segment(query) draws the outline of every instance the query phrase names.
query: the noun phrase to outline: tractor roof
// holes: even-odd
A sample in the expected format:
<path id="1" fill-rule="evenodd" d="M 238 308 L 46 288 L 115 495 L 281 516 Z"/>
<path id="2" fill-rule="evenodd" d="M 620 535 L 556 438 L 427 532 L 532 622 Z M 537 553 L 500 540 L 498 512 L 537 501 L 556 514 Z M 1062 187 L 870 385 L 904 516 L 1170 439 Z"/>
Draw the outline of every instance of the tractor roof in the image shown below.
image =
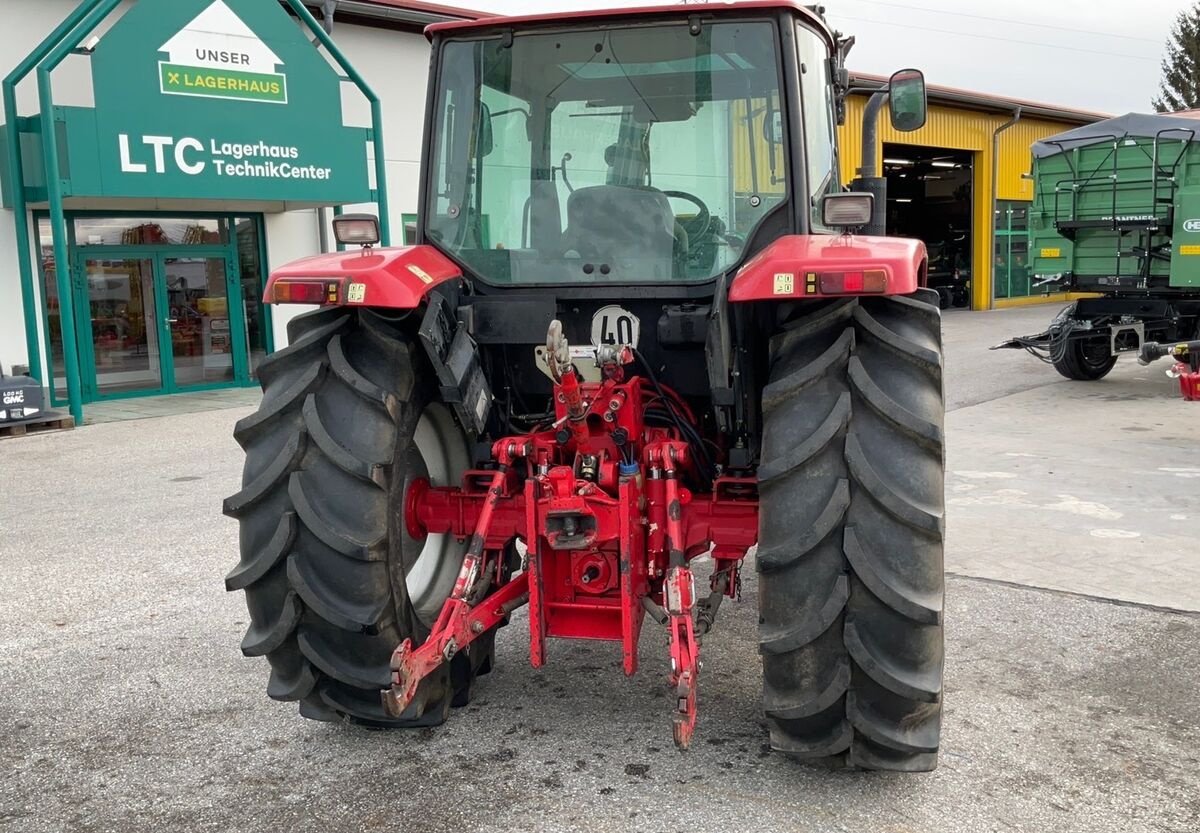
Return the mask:
<path id="1" fill-rule="evenodd" d="M 444 33 L 465 33 L 515 27 L 534 30 L 544 25 L 566 25 L 576 21 L 592 26 L 604 20 L 624 22 L 656 17 L 684 19 L 694 16 L 713 18 L 730 17 L 743 17 L 749 12 L 776 9 L 790 10 L 802 17 L 828 40 L 832 47 L 835 43 L 834 35 L 822 17 L 809 6 L 794 0 L 741 0 L 741 2 L 727 2 L 639 6 L 513 16 L 497 16 L 435 23 L 425 27 L 426 36 Z"/>

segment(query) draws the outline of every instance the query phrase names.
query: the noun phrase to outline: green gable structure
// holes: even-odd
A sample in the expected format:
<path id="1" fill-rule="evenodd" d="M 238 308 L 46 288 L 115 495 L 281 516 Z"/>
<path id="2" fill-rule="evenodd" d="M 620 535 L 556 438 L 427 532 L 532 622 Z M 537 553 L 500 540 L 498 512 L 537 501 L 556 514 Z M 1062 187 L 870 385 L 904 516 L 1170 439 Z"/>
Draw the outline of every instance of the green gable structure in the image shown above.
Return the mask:
<path id="1" fill-rule="evenodd" d="M 261 215 L 363 203 L 379 210 L 386 240 L 388 212 L 381 108 L 376 95 L 300 0 L 138 0 L 118 17 L 119 0 L 85 0 L 5 78 L 2 143 L 3 204 L 13 212 L 29 369 L 80 422 L 85 401 L 252 383 L 254 364 L 270 348 L 270 319 L 259 298 L 266 257 Z M 54 73 L 67 57 L 88 62 L 93 106 L 63 105 L 55 101 Z M 353 95 L 369 103 L 370 124 L 346 125 L 343 102 Z M 18 113 L 16 86 L 26 79 L 37 87 L 37 110 Z M 42 366 L 42 340 L 51 359 Z"/>

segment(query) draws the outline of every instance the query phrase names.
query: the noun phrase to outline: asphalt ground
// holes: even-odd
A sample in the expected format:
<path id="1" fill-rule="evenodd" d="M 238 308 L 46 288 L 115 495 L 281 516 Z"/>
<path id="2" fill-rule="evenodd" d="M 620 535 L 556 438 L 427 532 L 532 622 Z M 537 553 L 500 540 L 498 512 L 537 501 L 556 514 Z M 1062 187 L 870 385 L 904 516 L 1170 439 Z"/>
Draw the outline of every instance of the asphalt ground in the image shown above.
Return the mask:
<path id="1" fill-rule="evenodd" d="M 830 771 L 769 754 L 760 715 L 754 572 L 747 569 L 743 601 L 726 607 L 705 646 L 697 742 L 686 755 L 671 746 L 664 634 L 645 633 L 638 677 L 623 678 L 615 645 L 552 642 L 546 668 L 531 670 L 520 617 L 499 635 L 497 671 L 480 681 L 475 702 L 438 729 L 387 733 L 310 722 L 265 697 L 266 662 L 242 658 L 237 649 L 247 619 L 242 597 L 223 592 L 222 577 L 236 561 L 236 525 L 219 514 L 220 499 L 238 486 L 241 456 L 229 433 L 241 409 L 87 426 L 71 432 L 0 441 L 0 774 L 0 830 L 6 831 L 775 831 L 1123 833 L 1200 830 L 1200 618 L 1136 572 L 1132 581 L 1105 567 L 1121 551 L 1089 530 L 1118 527 L 1174 543 L 1178 524 L 1155 505 L 1140 510 L 1119 477 L 1088 478 L 1120 439 L 1137 438 L 1135 487 L 1145 472 L 1188 467 L 1186 435 L 1175 423 L 1191 414 L 1158 370 L 1119 366 L 1112 379 L 1089 387 L 1067 382 L 1028 356 L 983 351 L 998 336 L 1035 329 L 1052 315 L 1047 309 L 951 316 L 946 318 L 949 460 L 946 700 L 940 768 L 925 776 Z M 1058 586 L 1041 590 L 995 572 L 1032 550 Z M 1101 503 L 1121 519 L 1057 511 L 1049 482 L 1082 503 Z M 1082 588 L 1078 553 L 1098 552 L 1100 587 Z M 1186 584 L 1187 554 L 1154 568 Z M 1179 487 L 1169 503 L 1192 521 L 1196 500 Z M 1003 489 L 1026 493 L 1021 504 L 994 498 Z M 954 503 L 984 488 L 990 499 Z M 1101 433 L 1082 444 L 1081 424 Z M 1110 404 L 1124 409 L 1118 419 L 1103 417 Z M 1122 432 L 1136 422 L 1151 431 Z"/>

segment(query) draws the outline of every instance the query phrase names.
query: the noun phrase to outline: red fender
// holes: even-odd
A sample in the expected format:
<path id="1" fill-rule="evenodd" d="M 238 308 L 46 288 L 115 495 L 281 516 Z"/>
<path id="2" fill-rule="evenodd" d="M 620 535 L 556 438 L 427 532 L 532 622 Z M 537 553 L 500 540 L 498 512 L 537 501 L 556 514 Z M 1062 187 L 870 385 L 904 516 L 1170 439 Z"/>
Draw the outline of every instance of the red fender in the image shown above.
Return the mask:
<path id="1" fill-rule="evenodd" d="M 327 253 L 298 259 L 271 272 L 264 294 L 264 303 L 309 303 L 366 306 L 400 309 L 415 309 L 431 289 L 447 281 L 463 278 L 461 269 L 432 246 L 422 245 Z"/>
<path id="2" fill-rule="evenodd" d="M 843 235 L 789 235 L 777 239 L 751 259 L 736 273 L 730 289 L 729 300 L 735 302 L 835 297 L 875 294 L 886 295 L 908 294 L 924 284 L 927 258 L 925 244 L 917 239 Z"/>

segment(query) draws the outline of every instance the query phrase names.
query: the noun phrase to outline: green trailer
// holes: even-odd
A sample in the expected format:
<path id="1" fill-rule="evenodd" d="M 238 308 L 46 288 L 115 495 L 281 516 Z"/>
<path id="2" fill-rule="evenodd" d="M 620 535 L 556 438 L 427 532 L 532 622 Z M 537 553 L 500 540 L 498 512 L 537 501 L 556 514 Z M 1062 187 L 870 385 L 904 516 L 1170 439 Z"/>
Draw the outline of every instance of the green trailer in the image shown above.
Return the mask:
<path id="1" fill-rule="evenodd" d="M 1107 375 L 1121 352 L 1137 352 L 1145 342 L 1195 339 L 1200 305 L 1200 120 L 1172 115 L 1128 114 L 1058 134 L 1033 145 L 1035 195 L 1029 222 L 1032 281 L 1046 292 L 1097 292 L 1098 297 L 1080 299 L 1062 310 L 1044 333 L 1011 339 L 997 347 L 1024 348 L 1052 364 L 1062 375 L 1078 380 L 1095 380 Z"/>

